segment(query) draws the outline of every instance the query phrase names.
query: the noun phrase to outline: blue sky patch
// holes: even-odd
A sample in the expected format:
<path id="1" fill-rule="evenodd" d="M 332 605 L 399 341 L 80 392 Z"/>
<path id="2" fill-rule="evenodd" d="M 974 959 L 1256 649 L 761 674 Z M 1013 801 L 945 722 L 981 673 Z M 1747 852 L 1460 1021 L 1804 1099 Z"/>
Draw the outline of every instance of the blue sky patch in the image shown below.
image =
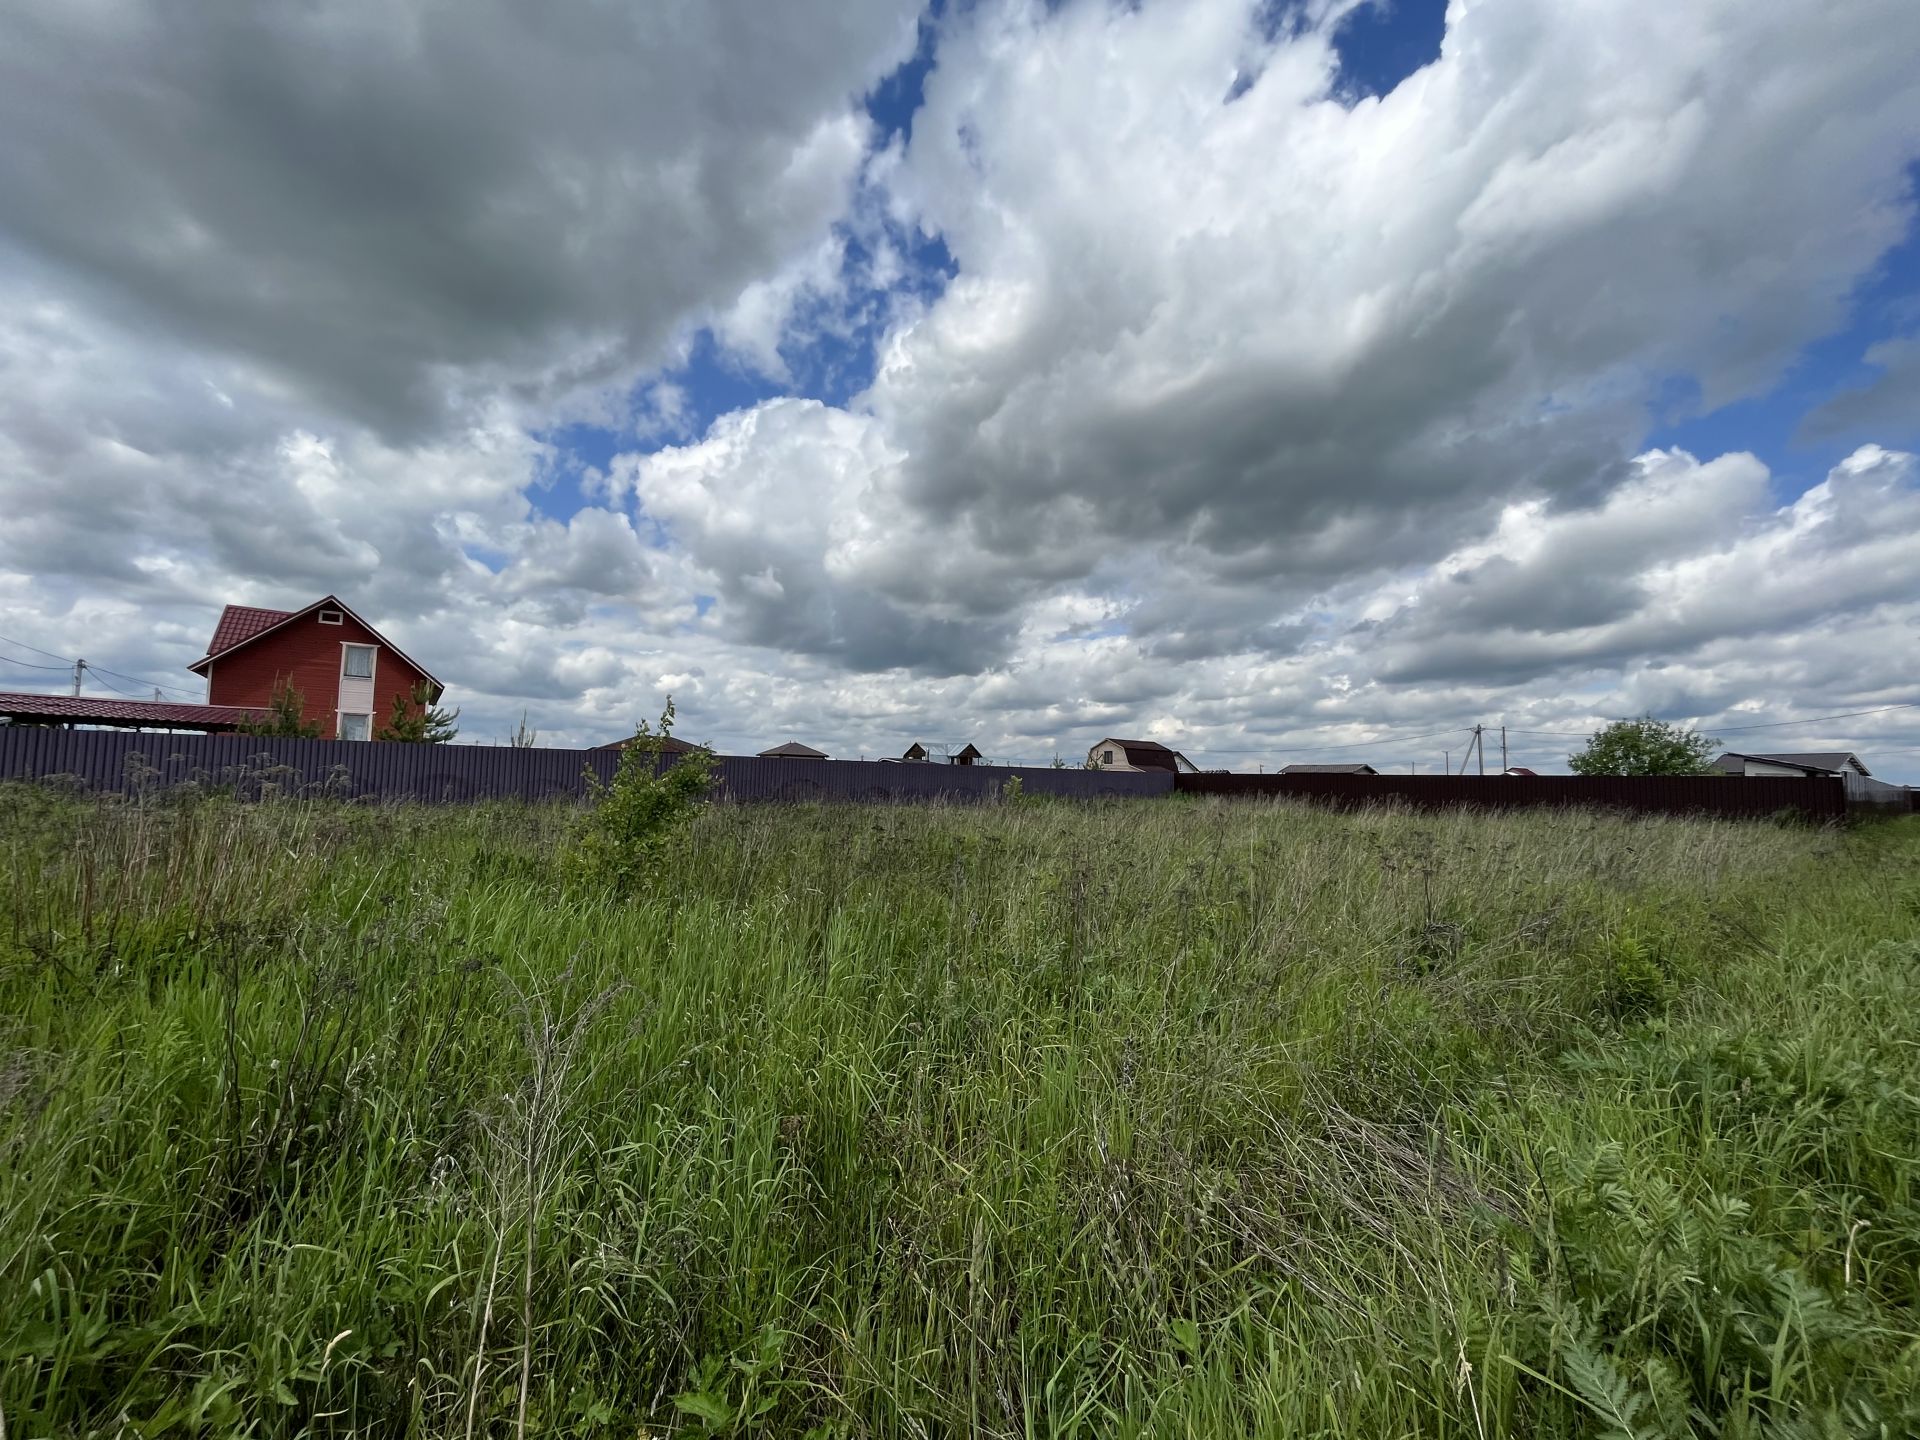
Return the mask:
<path id="1" fill-rule="evenodd" d="M 1341 66 L 1336 88 L 1342 93 L 1358 96 L 1382 96 L 1391 92 L 1406 77 L 1439 58 L 1445 27 L 1446 0 L 1373 0 L 1350 14 L 1335 31 L 1334 42 Z"/>
<path id="2" fill-rule="evenodd" d="M 1704 459 L 1735 451 L 1751 451 L 1772 469 L 1776 497 L 1785 504 L 1823 480 L 1832 466 L 1867 439 L 1891 446 L 1920 440 L 1920 415 L 1913 416 L 1904 432 L 1876 424 L 1869 435 L 1841 429 L 1829 434 L 1807 434 L 1803 425 L 1808 415 L 1842 392 L 1871 383 L 1880 372 L 1863 358 L 1873 344 L 1920 329 L 1920 230 L 1910 224 L 1904 236 L 1857 288 L 1843 328 L 1805 348 L 1772 390 L 1698 414 L 1699 386 L 1687 377 L 1671 382 L 1646 443 L 1684 449 Z M 1909 171 L 1911 189 L 1920 189 L 1920 166 Z"/>

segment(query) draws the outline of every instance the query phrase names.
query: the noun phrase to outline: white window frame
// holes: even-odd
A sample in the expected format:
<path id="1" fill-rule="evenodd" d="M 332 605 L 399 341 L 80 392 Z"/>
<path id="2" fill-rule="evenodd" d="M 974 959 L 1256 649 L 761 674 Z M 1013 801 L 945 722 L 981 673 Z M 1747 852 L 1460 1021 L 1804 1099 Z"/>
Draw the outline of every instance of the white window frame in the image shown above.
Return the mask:
<path id="1" fill-rule="evenodd" d="M 1115 763 L 1114 758 L 1114 751 L 1112 747 L 1103 747 L 1101 755 L 1101 763 L 1108 765 Z"/>
<path id="2" fill-rule="evenodd" d="M 318 624 L 338 626 L 344 624 L 344 617 L 342 612 L 337 610 L 320 610 L 317 616 Z"/>
<path id="3" fill-rule="evenodd" d="M 355 642 L 342 642 L 342 657 L 340 675 L 342 679 L 360 679 L 373 680 L 377 659 L 378 645 Z M 347 668 L 348 658 L 353 651 L 366 651 L 369 656 L 367 673 L 363 676 L 354 674 Z"/>
<path id="4" fill-rule="evenodd" d="M 340 740 L 368 741 L 372 740 L 371 712 L 339 712 L 336 734 Z M 349 736 L 345 733 L 348 720 L 359 720 L 365 722 L 365 732 L 357 736 Z"/>

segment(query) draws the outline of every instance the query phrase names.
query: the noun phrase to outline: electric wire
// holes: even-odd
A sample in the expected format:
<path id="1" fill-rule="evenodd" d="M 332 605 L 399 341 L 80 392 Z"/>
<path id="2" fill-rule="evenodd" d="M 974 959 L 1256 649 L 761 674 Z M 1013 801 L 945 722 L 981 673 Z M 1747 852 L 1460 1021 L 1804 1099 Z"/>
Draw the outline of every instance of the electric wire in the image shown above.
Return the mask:
<path id="1" fill-rule="evenodd" d="M 1408 736 L 1391 736 L 1370 741 L 1325 745 L 1272 746 L 1249 749 L 1222 749 L 1196 746 L 1202 753 L 1212 755 L 1236 755 L 1297 753 L 1301 751 L 1327 752 L 1366 748 L 1398 743 L 1412 743 L 1416 741 L 1444 736 L 1471 732 L 1472 726 L 1464 726 Z"/>
<path id="2" fill-rule="evenodd" d="M 154 681 L 146 677 L 130 674 L 88 662 L 85 666 L 86 672 L 113 676 L 140 685 L 193 698 L 198 692 L 190 688 Z M 41 666 L 22 661 L 12 661 L 0 656 L 0 663 L 16 664 L 22 667 L 53 671 L 70 668 L 79 662 L 77 657 L 62 656 L 33 645 L 0 635 L 0 642 L 18 647 L 49 658 L 66 662 L 60 666 Z M 105 687 L 123 695 L 129 694 L 102 680 Z"/>
<path id="3" fill-rule="evenodd" d="M 1740 733 L 1758 730 L 1786 728 L 1823 723 L 1829 721 L 1881 714 L 1920 706 L 1920 702 L 1904 702 L 1899 704 L 1858 711 L 1785 721 L 1733 726 L 1717 725 L 1706 727 L 1718 733 Z M 1589 738 L 1590 732 L 1575 732 L 1527 729 L 1519 727 L 1508 727 L 1509 735 L 1550 736 L 1568 738 Z"/>
<path id="4" fill-rule="evenodd" d="M 73 668 L 69 665 L 64 666 L 44 665 L 17 660 L 10 657 L 0 657 L 0 665 L 13 668 L 22 668 L 53 672 L 68 672 Z"/>

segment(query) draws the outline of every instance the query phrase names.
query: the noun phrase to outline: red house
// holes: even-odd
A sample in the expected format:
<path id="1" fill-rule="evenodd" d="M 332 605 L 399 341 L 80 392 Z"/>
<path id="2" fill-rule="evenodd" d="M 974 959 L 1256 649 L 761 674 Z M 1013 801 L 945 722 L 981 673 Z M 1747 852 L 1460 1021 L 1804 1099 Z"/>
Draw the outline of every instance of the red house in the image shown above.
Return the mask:
<path id="1" fill-rule="evenodd" d="M 392 713 L 397 696 L 411 701 L 416 688 L 424 685 L 429 704 L 437 703 L 444 686 L 331 594 L 301 610 L 291 612 L 234 605 L 225 606 L 205 656 L 188 668 L 208 679 L 208 705 L 244 707 L 266 713 L 276 692 L 288 684 L 302 697 L 303 719 L 321 721 L 323 738 L 367 741 Z"/>

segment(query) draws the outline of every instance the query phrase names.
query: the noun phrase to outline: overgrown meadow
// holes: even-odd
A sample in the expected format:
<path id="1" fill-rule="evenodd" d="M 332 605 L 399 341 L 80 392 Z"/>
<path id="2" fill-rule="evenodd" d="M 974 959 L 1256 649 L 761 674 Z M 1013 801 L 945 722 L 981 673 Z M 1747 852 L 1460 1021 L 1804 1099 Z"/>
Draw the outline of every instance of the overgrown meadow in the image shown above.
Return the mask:
<path id="1" fill-rule="evenodd" d="M 1426 1436 L 1897 1436 L 1920 1432 L 1920 836 L 1910 821 L 1851 831 L 1569 814 L 1425 816 L 1241 803 L 707 809 L 619 892 L 568 864 L 580 813 L 568 807 L 388 808 L 176 796 L 106 803 L 17 788 L 0 796 L 0 1434 L 16 1437 L 205 1435 Z"/>

